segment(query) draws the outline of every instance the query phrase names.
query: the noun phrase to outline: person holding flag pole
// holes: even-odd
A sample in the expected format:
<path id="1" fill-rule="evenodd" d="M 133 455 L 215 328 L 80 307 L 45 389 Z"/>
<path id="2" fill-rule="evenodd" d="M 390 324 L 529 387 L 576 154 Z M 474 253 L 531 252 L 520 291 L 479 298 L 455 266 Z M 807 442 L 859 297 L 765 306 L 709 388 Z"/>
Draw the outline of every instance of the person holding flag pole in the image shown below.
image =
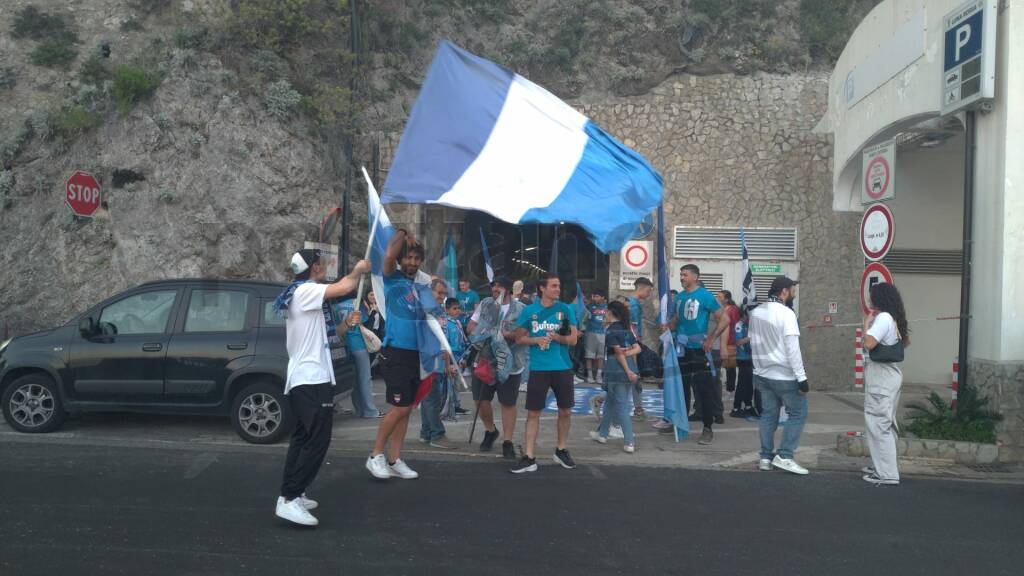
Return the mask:
<path id="1" fill-rule="evenodd" d="M 668 278 L 667 256 L 664 238 L 665 229 L 663 208 L 659 205 L 657 213 L 658 233 L 657 239 L 658 271 L 658 282 L 660 306 L 659 319 L 662 329 L 661 333 L 663 370 L 664 374 L 663 391 L 664 418 L 655 424 L 655 428 L 664 429 L 671 428 L 677 443 L 688 435 L 689 430 L 687 405 L 684 401 L 684 384 L 672 332 L 669 328 L 671 318 L 670 311 L 673 304 L 670 298 L 670 290 Z"/>

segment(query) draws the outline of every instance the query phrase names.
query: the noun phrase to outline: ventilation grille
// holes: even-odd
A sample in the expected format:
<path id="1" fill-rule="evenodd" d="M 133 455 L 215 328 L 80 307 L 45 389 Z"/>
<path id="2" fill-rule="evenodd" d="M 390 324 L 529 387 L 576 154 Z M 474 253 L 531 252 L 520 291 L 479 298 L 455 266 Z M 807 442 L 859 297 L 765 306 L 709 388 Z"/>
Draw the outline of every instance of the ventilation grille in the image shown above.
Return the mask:
<path id="1" fill-rule="evenodd" d="M 705 227 L 675 226 L 674 231 L 674 257 L 689 259 L 741 259 L 740 229 L 725 227 Z M 795 228 L 754 228 L 744 230 L 749 257 L 753 260 L 774 261 L 796 261 L 797 251 L 797 232 Z"/>
<path id="2" fill-rule="evenodd" d="M 958 250 L 932 250 L 906 249 L 904 250 L 891 250 L 881 262 L 893 273 L 941 275 L 962 275 L 962 252 Z"/>
<path id="3" fill-rule="evenodd" d="M 702 273 L 700 276 L 700 280 L 704 285 L 707 290 L 716 295 L 724 289 L 724 278 L 723 274 L 709 273 Z"/>
<path id="4" fill-rule="evenodd" d="M 754 274 L 752 276 L 754 284 L 757 301 L 761 303 L 767 302 L 770 288 L 772 282 L 777 275 L 771 274 Z M 738 298 L 742 299 L 742 294 L 740 294 Z M 736 295 L 734 293 L 734 299 L 736 299 Z"/>

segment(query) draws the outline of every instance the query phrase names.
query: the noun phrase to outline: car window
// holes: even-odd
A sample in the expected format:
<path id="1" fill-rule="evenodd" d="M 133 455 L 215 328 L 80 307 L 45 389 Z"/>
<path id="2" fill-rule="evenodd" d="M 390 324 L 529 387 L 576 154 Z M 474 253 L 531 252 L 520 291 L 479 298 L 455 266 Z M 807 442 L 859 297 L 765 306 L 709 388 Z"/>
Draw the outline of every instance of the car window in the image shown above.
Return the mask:
<path id="1" fill-rule="evenodd" d="M 240 331 L 245 329 L 249 296 L 248 292 L 231 290 L 192 290 L 184 328 L 184 332 L 223 332 Z"/>
<path id="2" fill-rule="evenodd" d="M 274 300 L 266 300 L 264 303 L 262 313 L 261 326 L 270 327 L 278 327 L 285 326 L 286 322 L 285 319 L 279 316 L 274 312 L 273 308 Z"/>
<path id="3" fill-rule="evenodd" d="M 112 324 L 119 335 L 134 334 L 164 333 L 176 296 L 176 290 L 146 292 L 130 296 L 106 306 L 101 313 L 100 322 L 106 322 Z"/>

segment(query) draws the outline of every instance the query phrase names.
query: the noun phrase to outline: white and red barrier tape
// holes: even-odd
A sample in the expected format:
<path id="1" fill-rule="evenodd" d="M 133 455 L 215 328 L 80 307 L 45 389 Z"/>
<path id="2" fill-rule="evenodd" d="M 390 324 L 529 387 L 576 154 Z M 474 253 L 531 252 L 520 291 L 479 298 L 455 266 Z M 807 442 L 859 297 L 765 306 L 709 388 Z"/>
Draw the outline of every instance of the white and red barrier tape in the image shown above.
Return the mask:
<path id="1" fill-rule="evenodd" d="M 804 324 L 803 327 L 808 329 L 823 328 L 856 327 L 862 327 L 864 322 L 857 322 L 859 323 L 827 324 Z M 945 316 L 930 318 L 909 319 L 908 324 L 927 322 L 953 320 L 957 320 L 962 318 L 962 316 L 957 315 L 955 316 Z"/>
<path id="2" fill-rule="evenodd" d="M 862 328 L 857 328 L 855 332 L 855 370 L 854 389 L 862 389 L 864 385 L 864 362 L 862 342 L 863 334 Z"/>
<path id="3" fill-rule="evenodd" d="M 959 361 L 958 357 L 954 357 L 952 371 L 952 383 L 951 387 L 952 391 L 951 398 L 951 404 L 955 409 L 958 396 L 958 387 Z"/>

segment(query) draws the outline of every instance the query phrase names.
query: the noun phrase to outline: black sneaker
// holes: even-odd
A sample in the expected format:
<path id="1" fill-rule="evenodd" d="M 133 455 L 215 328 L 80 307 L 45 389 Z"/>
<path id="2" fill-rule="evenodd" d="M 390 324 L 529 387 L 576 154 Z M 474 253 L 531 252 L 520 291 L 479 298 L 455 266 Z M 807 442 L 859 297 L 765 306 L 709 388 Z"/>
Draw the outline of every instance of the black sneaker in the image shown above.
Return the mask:
<path id="1" fill-rule="evenodd" d="M 688 421 L 697 422 L 702 421 L 703 419 L 702 415 L 699 415 L 695 413 L 693 414 L 692 414 L 688 417 Z"/>
<path id="2" fill-rule="evenodd" d="M 458 415 L 463 415 L 471 413 L 466 409 L 459 407 L 455 409 L 455 414 Z"/>
<path id="3" fill-rule="evenodd" d="M 481 452 L 489 452 L 493 449 L 493 445 L 499 434 L 498 430 L 490 431 L 485 430 L 483 439 L 481 443 L 479 448 Z"/>
<path id="4" fill-rule="evenodd" d="M 512 441 L 506 441 L 503 441 L 502 448 L 503 458 L 511 460 L 514 460 L 516 456 L 514 446 Z"/>
<path id="5" fill-rule="evenodd" d="M 717 424 L 724 424 L 724 417 L 720 415 L 714 417 L 714 423 Z"/>
<path id="6" fill-rule="evenodd" d="M 520 460 L 517 465 L 510 469 L 510 472 L 514 474 L 520 474 L 530 472 L 534 472 L 537 470 L 537 466 L 535 458 L 531 458 L 525 455 Z"/>
<path id="7" fill-rule="evenodd" d="M 567 469 L 575 469 L 576 465 L 569 453 L 567 449 L 556 449 L 554 456 L 554 461 Z"/>
<path id="8" fill-rule="evenodd" d="M 729 415 L 729 416 L 735 418 L 745 418 L 747 414 L 746 409 L 733 408 Z"/>

